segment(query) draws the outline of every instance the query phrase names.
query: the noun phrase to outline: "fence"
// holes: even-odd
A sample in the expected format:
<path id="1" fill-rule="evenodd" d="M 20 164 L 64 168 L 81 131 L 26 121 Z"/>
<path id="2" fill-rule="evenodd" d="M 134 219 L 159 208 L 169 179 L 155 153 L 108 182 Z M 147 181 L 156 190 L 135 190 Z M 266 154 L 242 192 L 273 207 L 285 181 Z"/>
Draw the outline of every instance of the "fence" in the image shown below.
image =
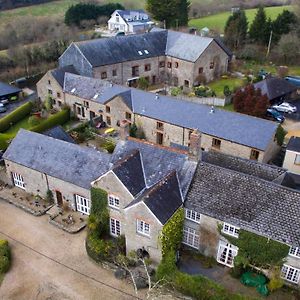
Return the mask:
<path id="1" fill-rule="evenodd" d="M 181 95 L 177 97 L 179 98 L 186 101 L 194 102 L 200 104 L 210 105 L 217 106 L 221 106 L 223 107 L 231 103 L 231 97 L 222 98 L 210 97 L 189 97 L 182 95 Z"/>

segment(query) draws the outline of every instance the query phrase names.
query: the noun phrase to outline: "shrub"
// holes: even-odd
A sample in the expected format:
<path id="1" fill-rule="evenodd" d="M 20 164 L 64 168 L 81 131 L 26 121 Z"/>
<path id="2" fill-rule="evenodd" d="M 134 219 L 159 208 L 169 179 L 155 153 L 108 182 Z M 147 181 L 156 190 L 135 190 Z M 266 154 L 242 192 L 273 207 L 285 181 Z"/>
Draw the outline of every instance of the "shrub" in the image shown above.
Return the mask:
<path id="1" fill-rule="evenodd" d="M 270 279 L 270 280 L 267 286 L 268 286 L 268 289 L 272 292 L 276 290 L 281 288 L 284 284 L 284 282 L 282 278 L 280 277 L 281 273 L 281 271 L 279 267 L 274 267 L 271 272 Z"/>
<path id="2" fill-rule="evenodd" d="M 58 125 L 62 125 L 68 121 L 70 120 L 70 110 L 68 109 L 64 110 L 63 110 L 51 116 L 46 120 L 40 124 L 31 128 L 30 130 L 36 132 L 42 132 L 53 127 Z"/>
<path id="3" fill-rule="evenodd" d="M 137 134 L 137 127 L 135 123 L 133 123 L 130 127 L 129 134 L 130 136 L 136 138 Z"/>
<path id="4" fill-rule="evenodd" d="M 7 130 L 13 125 L 24 118 L 25 116 L 29 115 L 32 110 L 33 106 L 32 102 L 27 102 L 19 107 L 9 114 L 4 117 L 0 119 L 0 132 L 3 132 Z"/>
<path id="5" fill-rule="evenodd" d="M 9 269 L 11 261 L 11 254 L 9 245 L 7 241 L 5 240 L 0 240 L 0 274 L 6 273 Z"/>
<path id="6" fill-rule="evenodd" d="M 287 133 L 287 132 L 280 124 L 277 129 L 276 134 L 277 143 L 279 146 L 283 146 L 282 145 L 284 141 L 285 136 Z"/>
<path id="7" fill-rule="evenodd" d="M 182 92 L 181 88 L 179 87 L 175 87 L 170 89 L 172 90 L 170 92 L 172 96 L 177 96 L 181 94 Z"/>
<path id="8" fill-rule="evenodd" d="M 114 142 L 110 141 L 106 141 L 103 146 L 104 149 L 108 151 L 108 153 L 113 153 L 114 150 L 116 145 L 115 146 Z"/>
<path id="9" fill-rule="evenodd" d="M 226 86 L 225 84 L 223 91 L 223 93 L 225 97 L 229 97 L 232 93 L 232 92 L 227 84 Z"/>
<path id="10" fill-rule="evenodd" d="M 149 81 L 144 77 L 140 77 L 138 80 L 138 88 L 144 90 L 146 90 L 149 86 Z"/>
<path id="11" fill-rule="evenodd" d="M 39 125 L 41 123 L 42 119 L 38 117 L 33 115 L 34 116 L 29 117 L 28 122 L 28 124 L 32 127 Z"/>

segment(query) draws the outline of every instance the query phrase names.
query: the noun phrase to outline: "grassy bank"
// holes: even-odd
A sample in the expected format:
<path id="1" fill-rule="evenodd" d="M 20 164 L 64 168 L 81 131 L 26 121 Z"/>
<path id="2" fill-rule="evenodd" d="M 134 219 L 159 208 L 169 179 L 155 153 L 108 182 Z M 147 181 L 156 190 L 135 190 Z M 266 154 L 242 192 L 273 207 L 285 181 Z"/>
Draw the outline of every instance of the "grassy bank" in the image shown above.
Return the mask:
<path id="1" fill-rule="evenodd" d="M 193 19 L 189 21 L 189 26 L 198 28 L 199 29 L 206 27 L 221 32 L 223 32 L 227 20 L 231 13 L 229 11 L 197 19 Z M 285 9 L 293 10 L 291 6 L 278 6 L 276 7 L 269 7 L 265 8 L 266 13 L 267 17 L 269 17 L 273 20 Z M 249 10 L 245 10 L 246 14 L 249 24 L 251 24 L 254 19 L 257 9 L 247 9 Z"/>

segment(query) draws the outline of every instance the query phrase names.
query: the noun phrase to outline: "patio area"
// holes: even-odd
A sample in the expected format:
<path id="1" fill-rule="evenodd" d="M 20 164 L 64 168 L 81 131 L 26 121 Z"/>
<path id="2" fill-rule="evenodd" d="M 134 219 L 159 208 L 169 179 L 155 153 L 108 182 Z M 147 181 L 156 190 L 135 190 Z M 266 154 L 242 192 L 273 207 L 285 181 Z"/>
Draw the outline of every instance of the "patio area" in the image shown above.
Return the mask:
<path id="1" fill-rule="evenodd" d="M 236 293 L 256 299 L 266 299 L 266 297 L 261 296 L 254 287 L 249 287 L 242 284 L 239 279 L 233 278 L 230 274 L 230 268 L 223 266 L 215 261 L 215 262 L 200 255 L 195 255 L 195 252 L 190 250 L 184 250 L 181 254 L 180 260 L 178 264 L 178 269 L 183 272 L 192 275 L 201 275 L 206 277 L 218 283 L 223 286 L 228 290 L 234 293 Z M 276 291 L 267 297 L 267 299 L 274 300 L 298 300 L 297 295 L 293 295 L 288 289 L 281 289 Z"/>

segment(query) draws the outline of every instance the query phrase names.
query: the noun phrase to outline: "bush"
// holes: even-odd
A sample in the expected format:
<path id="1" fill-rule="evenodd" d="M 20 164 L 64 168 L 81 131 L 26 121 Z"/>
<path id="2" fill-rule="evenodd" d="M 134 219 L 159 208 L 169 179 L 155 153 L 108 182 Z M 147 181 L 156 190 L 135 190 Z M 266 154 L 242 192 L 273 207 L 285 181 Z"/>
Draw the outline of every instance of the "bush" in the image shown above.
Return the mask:
<path id="1" fill-rule="evenodd" d="M 51 116 L 46 120 L 40 124 L 31 128 L 30 130 L 36 132 L 42 132 L 53 127 L 58 125 L 62 125 L 68 121 L 70 120 L 70 110 L 68 109 L 64 110 L 63 110 Z"/>
<path id="2" fill-rule="evenodd" d="M 284 141 L 285 136 L 287 133 L 287 132 L 280 124 L 277 129 L 276 135 L 277 143 L 279 146 L 283 146 L 282 145 Z"/>
<path id="3" fill-rule="evenodd" d="M 4 117 L 0 119 L 0 132 L 4 132 L 9 129 L 12 125 L 16 124 L 18 121 L 22 120 L 25 116 L 29 115 L 32 110 L 33 106 L 32 102 L 27 102 L 19 107 L 9 114 Z"/>
<path id="4" fill-rule="evenodd" d="M 0 274 L 6 273 L 9 269 L 11 261 L 11 254 L 9 245 L 7 241 L 5 240 L 0 240 Z"/>
<path id="5" fill-rule="evenodd" d="M 32 127 L 39 125 L 41 123 L 42 119 L 38 117 L 33 115 L 34 116 L 29 117 L 28 122 L 28 124 Z"/>
<path id="6" fill-rule="evenodd" d="M 172 90 L 170 91 L 172 96 L 177 96 L 181 94 L 182 92 L 181 88 L 179 87 L 175 87 L 170 89 Z"/>
<path id="7" fill-rule="evenodd" d="M 114 150 L 116 145 L 115 146 L 114 142 L 110 141 L 106 141 L 103 146 L 104 149 L 108 151 L 108 153 L 113 153 Z"/>

